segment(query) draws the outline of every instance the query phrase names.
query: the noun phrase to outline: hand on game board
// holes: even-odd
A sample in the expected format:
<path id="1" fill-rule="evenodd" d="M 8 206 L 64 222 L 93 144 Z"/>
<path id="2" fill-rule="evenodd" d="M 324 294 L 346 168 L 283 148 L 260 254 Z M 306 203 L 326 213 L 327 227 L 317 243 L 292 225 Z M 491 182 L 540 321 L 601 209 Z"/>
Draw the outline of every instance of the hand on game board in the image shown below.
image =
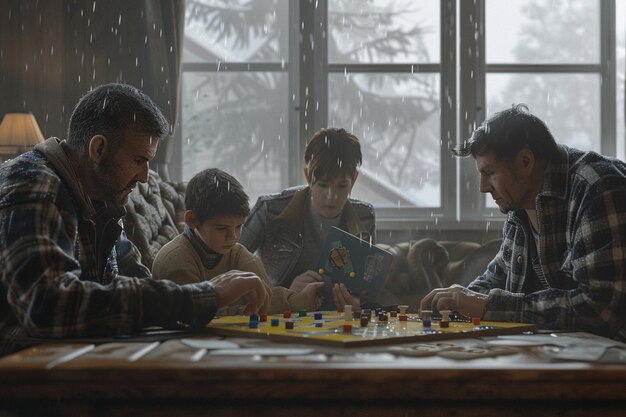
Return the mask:
<path id="1" fill-rule="evenodd" d="M 349 304 L 353 306 L 353 311 L 360 311 L 361 309 L 360 298 L 350 293 L 346 286 L 343 284 L 334 284 L 332 288 L 333 296 L 334 301 L 338 309 L 344 310 L 343 309 L 344 306 Z"/>
<path id="2" fill-rule="evenodd" d="M 323 282 L 323 277 L 318 273 L 312 270 L 308 270 L 294 278 L 289 288 L 290 289 L 300 293 L 309 283 Z"/>
<path id="3" fill-rule="evenodd" d="M 243 314 L 255 314 L 261 312 L 266 312 L 269 306 L 272 290 L 263 280 L 253 273 L 233 270 L 217 276 L 210 280 L 215 290 L 219 308 L 224 307 L 229 305 L 241 297 L 246 301 L 246 305 Z"/>
<path id="4" fill-rule="evenodd" d="M 433 290 L 423 298 L 420 304 L 420 311 L 425 310 L 430 310 L 434 312 L 438 312 L 444 310 L 450 310 L 462 315 L 470 319 L 474 317 L 482 317 L 488 299 L 488 295 L 475 292 L 457 284 L 455 284 L 447 288 L 439 288 Z"/>
<path id="5" fill-rule="evenodd" d="M 320 289 L 324 286 L 324 282 L 314 282 L 306 285 L 303 290 L 293 295 L 291 302 L 293 309 L 306 309 L 310 311 L 318 310 L 321 306 L 323 302 L 324 297 L 318 295 L 318 289 Z"/>

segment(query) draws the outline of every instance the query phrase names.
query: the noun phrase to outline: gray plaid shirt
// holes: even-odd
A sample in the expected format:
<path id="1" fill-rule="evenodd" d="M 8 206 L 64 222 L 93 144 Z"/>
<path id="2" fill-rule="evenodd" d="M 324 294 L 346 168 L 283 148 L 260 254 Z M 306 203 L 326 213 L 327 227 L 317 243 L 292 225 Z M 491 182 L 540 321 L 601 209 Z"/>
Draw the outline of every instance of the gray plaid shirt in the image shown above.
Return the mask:
<path id="1" fill-rule="evenodd" d="M 542 328 L 587 331 L 620 340 L 626 340 L 626 165 L 621 161 L 604 157 L 592 152 L 584 152 L 561 145 L 558 156 L 552 160 L 536 202 L 540 239 L 538 248 L 540 279 L 544 289 L 528 294 L 522 293 L 527 270 L 534 266 L 528 261 L 530 233 L 527 216 L 523 210 L 509 212 L 504 226 L 502 246 L 485 273 L 470 284 L 467 288 L 489 295 L 483 319 L 536 323 Z"/>

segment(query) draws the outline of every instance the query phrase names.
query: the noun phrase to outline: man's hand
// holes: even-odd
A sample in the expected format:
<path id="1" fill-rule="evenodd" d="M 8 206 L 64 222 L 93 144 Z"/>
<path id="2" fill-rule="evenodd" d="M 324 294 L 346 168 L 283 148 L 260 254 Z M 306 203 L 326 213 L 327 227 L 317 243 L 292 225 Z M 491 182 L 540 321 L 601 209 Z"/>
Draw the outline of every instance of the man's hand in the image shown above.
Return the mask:
<path id="1" fill-rule="evenodd" d="M 263 280 L 253 273 L 235 270 L 233 270 L 217 276 L 210 280 L 215 290 L 219 308 L 226 306 L 242 297 L 247 303 L 245 308 L 242 314 L 250 314 L 263 313 L 267 311 L 272 294 L 272 290 Z"/>
<path id="2" fill-rule="evenodd" d="M 433 290 L 423 298 L 420 304 L 420 311 L 425 310 L 430 310 L 434 312 L 439 312 L 443 310 L 451 310 L 467 318 L 482 317 L 488 297 L 488 295 L 475 292 L 457 284 L 455 284 L 447 288 L 439 288 Z"/>
<path id="3" fill-rule="evenodd" d="M 356 296 L 352 295 L 344 284 L 334 284 L 332 288 L 333 298 L 336 305 L 338 309 L 343 310 L 344 305 L 352 305 L 354 311 L 361 311 L 360 299 Z"/>
<path id="4" fill-rule="evenodd" d="M 323 277 L 319 273 L 309 270 L 294 278 L 289 288 L 289 289 L 293 290 L 297 292 L 301 292 L 309 283 L 323 282 Z"/>
<path id="5" fill-rule="evenodd" d="M 303 290 L 296 294 L 292 298 L 292 304 L 295 306 L 301 306 L 306 309 L 310 311 L 318 310 L 321 306 L 323 302 L 324 297 L 318 295 L 318 290 L 324 286 L 324 282 L 314 282 L 306 285 Z"/>

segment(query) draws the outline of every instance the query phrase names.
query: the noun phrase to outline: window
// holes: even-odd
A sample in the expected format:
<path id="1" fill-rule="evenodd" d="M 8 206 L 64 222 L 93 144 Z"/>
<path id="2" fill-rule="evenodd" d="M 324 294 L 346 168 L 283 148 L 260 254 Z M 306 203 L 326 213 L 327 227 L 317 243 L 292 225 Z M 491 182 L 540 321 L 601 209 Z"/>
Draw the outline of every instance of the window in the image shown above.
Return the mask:
<path id="1" fill-rule="evenodd" d="M 438 227 L 484 224 L 485 220 L 502 218 L 493 203 L 479 193 L 473 160 L 456 160 L 449 155 L 448 147 L 466 138 L 485 116 L 519 101 L 528 104 L 531 111 L 545 120 L 559 142 L 624 158 L 624 32 L 625 0 L 610 1 L 562 0 L 440 0 L 263 0 L 249 1 L 187 0 L 181 107 L 180 175 L 186 180 L 202 168 L 220 167 L 241 180 L 254 202 L 258 196 L 303 183 L 302 158 L 304 145 L 313 132 L 324 126 L 346 127 L 360 137 L 365 161 L 352 196 L 374 203 L 381 229 L 413 227 L 423 222 L 438 222 Z"/>

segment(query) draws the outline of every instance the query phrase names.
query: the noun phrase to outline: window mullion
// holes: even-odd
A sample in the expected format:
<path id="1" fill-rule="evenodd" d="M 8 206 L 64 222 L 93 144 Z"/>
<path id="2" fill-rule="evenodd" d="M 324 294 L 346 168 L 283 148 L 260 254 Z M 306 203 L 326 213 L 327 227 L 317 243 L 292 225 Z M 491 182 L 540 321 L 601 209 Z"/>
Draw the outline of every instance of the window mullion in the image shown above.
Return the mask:
<path id="1" fill-rule="evenodd" d="M 617 156 L 616 123 L 616 63 L 615 50 L 616 52 L 615 36 L 616 20 L 615 15 L 616 9 L 615 0 L 600 1 L 601 57 L 600 55 L 601 75 L 602 79 L 601 86 L 601 113 L 600 117 L 601 123 L 600 129 L 601 147 L 601 153 L 606 155 Z"/>
<path id="2" fill-rule="evenodd" d="M 460 1 L 459 32 L 459 59 L 459 132 L 458 143 L 462 143 L 485 118 L 485 4 L 484 0 L 472 1 Z M 459 163 L 460 174 L 457 185 L 458 193 L 457 220 L 469 220 L 481 218 L 484 205 L 484 200 L 479 192 L 479 187 L 475 167 L 471 159 L 461 159 Z"/>

